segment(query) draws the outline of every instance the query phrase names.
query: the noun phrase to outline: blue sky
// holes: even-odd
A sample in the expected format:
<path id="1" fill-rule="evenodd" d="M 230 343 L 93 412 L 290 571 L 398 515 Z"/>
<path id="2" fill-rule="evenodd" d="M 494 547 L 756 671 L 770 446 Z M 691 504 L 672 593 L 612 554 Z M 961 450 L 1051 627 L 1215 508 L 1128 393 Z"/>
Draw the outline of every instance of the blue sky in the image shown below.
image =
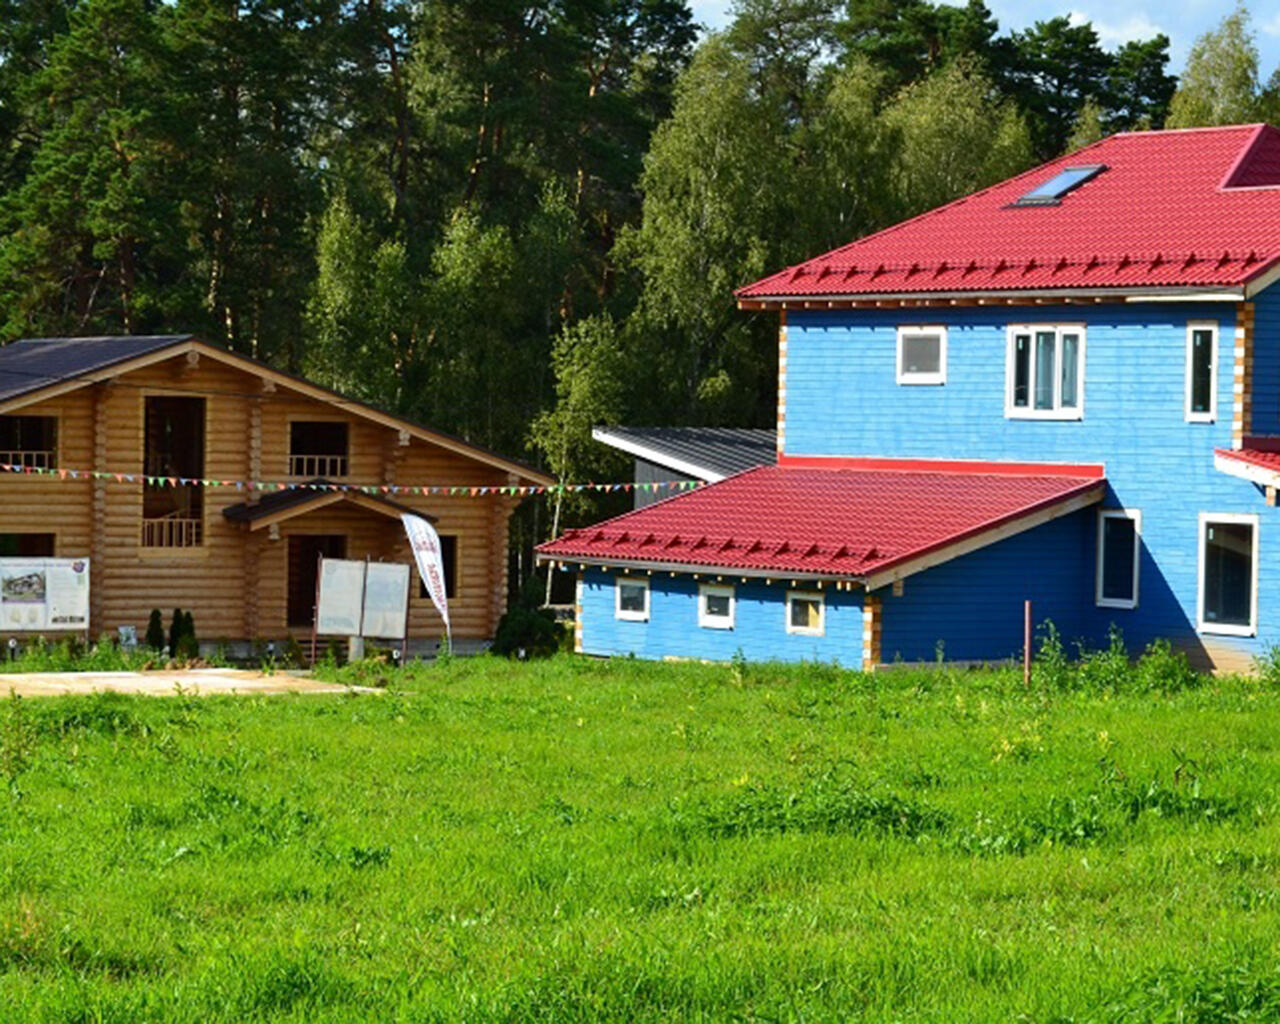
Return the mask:
<path id="1" fill-rule="evenodd" d="M 1234 6 L 1232 0 L 1070 0 L 987 0 L 988 6 L 999 21 L 1001 31 L 1024 28 L 1037 21 L 1065 13 L 1076 20 L 1091 21 L 1104 46 L 1111 48 L 1131 39 L 1148 38 L 1161 31 L 1170 38 L 1171 71 L 1180 72 L 1192 43 L 1199 35 L 1215 27 Z M 1264 82 L 1280 62 L 1280 0 L 1254 0 L 1250 5 L 1260 57 L 1260 75 Z M 712 28 L 722 27 L 726 23 L 731 0 L 692 0 L 696 20 Z"/>

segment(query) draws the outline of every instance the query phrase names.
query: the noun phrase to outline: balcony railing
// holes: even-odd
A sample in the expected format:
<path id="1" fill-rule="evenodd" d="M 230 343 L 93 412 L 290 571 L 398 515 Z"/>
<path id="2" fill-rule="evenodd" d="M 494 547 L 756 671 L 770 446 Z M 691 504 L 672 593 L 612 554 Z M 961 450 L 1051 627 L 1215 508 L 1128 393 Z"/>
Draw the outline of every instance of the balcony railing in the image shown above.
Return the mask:
<path id="1" fill-rule="evenodd" d="M 346 454 L 313 455 L 307 454 L 289 454 L 289 475 L 296 476 L 329 478 L 346 476 L 348 461 Z"/>
<path id="2" fill-rule="evenodd" d="M 48 469 L 55 468 L 56 462 L 56 452 L 52 450 L 14 450 L 8 451 L 0 450 L 0 464 L 37 469 Z"/>
<path id="3" fill-rule="evenodd" d="M 202 519 L 174 515 L 164 517 L 143 519 L 141 546 L 155 548 L 187 548 L 200 546 L 202 542 Z"/>

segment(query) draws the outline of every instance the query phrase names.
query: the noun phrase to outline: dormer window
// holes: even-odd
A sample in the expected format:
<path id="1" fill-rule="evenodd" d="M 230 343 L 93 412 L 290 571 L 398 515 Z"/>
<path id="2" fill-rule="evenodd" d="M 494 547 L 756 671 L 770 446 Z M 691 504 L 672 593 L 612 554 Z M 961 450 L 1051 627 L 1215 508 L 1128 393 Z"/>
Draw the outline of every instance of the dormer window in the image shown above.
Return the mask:
<path id="1" fill-rule="evenodd" d="M 340 478 L 348 475 L 348 458 L 349 448 L 348 423 L 340 421 L 294 421 L 290 425 L 289 475 L 310 478 Z"/>
<path id="2" fill-rule="evenodd" d="M 1017 206 L 1048 206 L 1059 205 L 1064 196 L 1094 178 L 1107 169 L 1106 165 L 1097 164 L 1067 167 L 1045 182 L 1037 186 L 1017 199 L 1012 205 Z"/>
<path id="3" fill-rule="evenodd" d="M 32 469 L 44 469 L 57 468 L 57 418 L 49 416 L 15 416 L 0 416 L 0 464 Z"/>

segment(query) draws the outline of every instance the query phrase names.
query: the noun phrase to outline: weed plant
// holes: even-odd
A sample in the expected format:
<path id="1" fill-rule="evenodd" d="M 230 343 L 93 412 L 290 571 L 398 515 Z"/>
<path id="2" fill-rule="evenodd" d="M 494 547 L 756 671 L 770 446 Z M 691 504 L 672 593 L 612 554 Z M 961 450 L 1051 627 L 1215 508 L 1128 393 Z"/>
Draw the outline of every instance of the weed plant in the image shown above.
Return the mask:
<path id="1" fill-rule="evenodd" d="M 1220 1022 L 1280 1020 L 1280 729 L 1280 690 L 1259 680 L 1200 678 L 1161 645 L 1131 664 L 1111 647 L 1022 680 L 1020 668 L 898 670 L 866 675 L 829 666 L 660 664 L 563 656 L 524 664 L 489 656 L 404 667 L 326 664 L 321 674 L 348 683 L 386 675 L 383 693 L 264 698 L 99 696 L 1 702 L 0 848 L 0 1019 L 7 1021 L 673 1021 Z"/>

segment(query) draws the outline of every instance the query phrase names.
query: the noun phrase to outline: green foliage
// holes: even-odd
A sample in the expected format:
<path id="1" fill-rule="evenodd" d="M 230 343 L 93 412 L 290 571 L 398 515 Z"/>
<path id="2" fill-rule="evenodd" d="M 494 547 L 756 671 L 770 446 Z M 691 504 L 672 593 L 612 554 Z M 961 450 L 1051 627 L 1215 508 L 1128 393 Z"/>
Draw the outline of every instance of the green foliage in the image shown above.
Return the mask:
<path id="1" fill-rule="evenodd" d="M 928 209 L 1017 173 L 1032 163 L 1031 139 L 1023 118 L 1011 101 L 1000 102 L 993 83 L 972 64 L 958 60 L 900 93 L 885 112 L 885 121 L 896 142 L 895 195 L 904 216 Z"/>
<path id="2" fill-rule="evenodd" d="M 144 646 L 157 654 L 166 648 L 166 637 L 163 625 L 162 612 L 158 608 L 152 610 L 149 617 L 144 640 Z"/>
<path id="3" fill-rule="evenodd" d="M 1167 125 L 1178 128 L 1251 122 L 1260 114 L 1258 55 L 1247 7 L 1241 2 L 1224 18 L 1217 28 L 1199 37 L 1192 48 L 1178 88 L 1171 102 Z"/>

